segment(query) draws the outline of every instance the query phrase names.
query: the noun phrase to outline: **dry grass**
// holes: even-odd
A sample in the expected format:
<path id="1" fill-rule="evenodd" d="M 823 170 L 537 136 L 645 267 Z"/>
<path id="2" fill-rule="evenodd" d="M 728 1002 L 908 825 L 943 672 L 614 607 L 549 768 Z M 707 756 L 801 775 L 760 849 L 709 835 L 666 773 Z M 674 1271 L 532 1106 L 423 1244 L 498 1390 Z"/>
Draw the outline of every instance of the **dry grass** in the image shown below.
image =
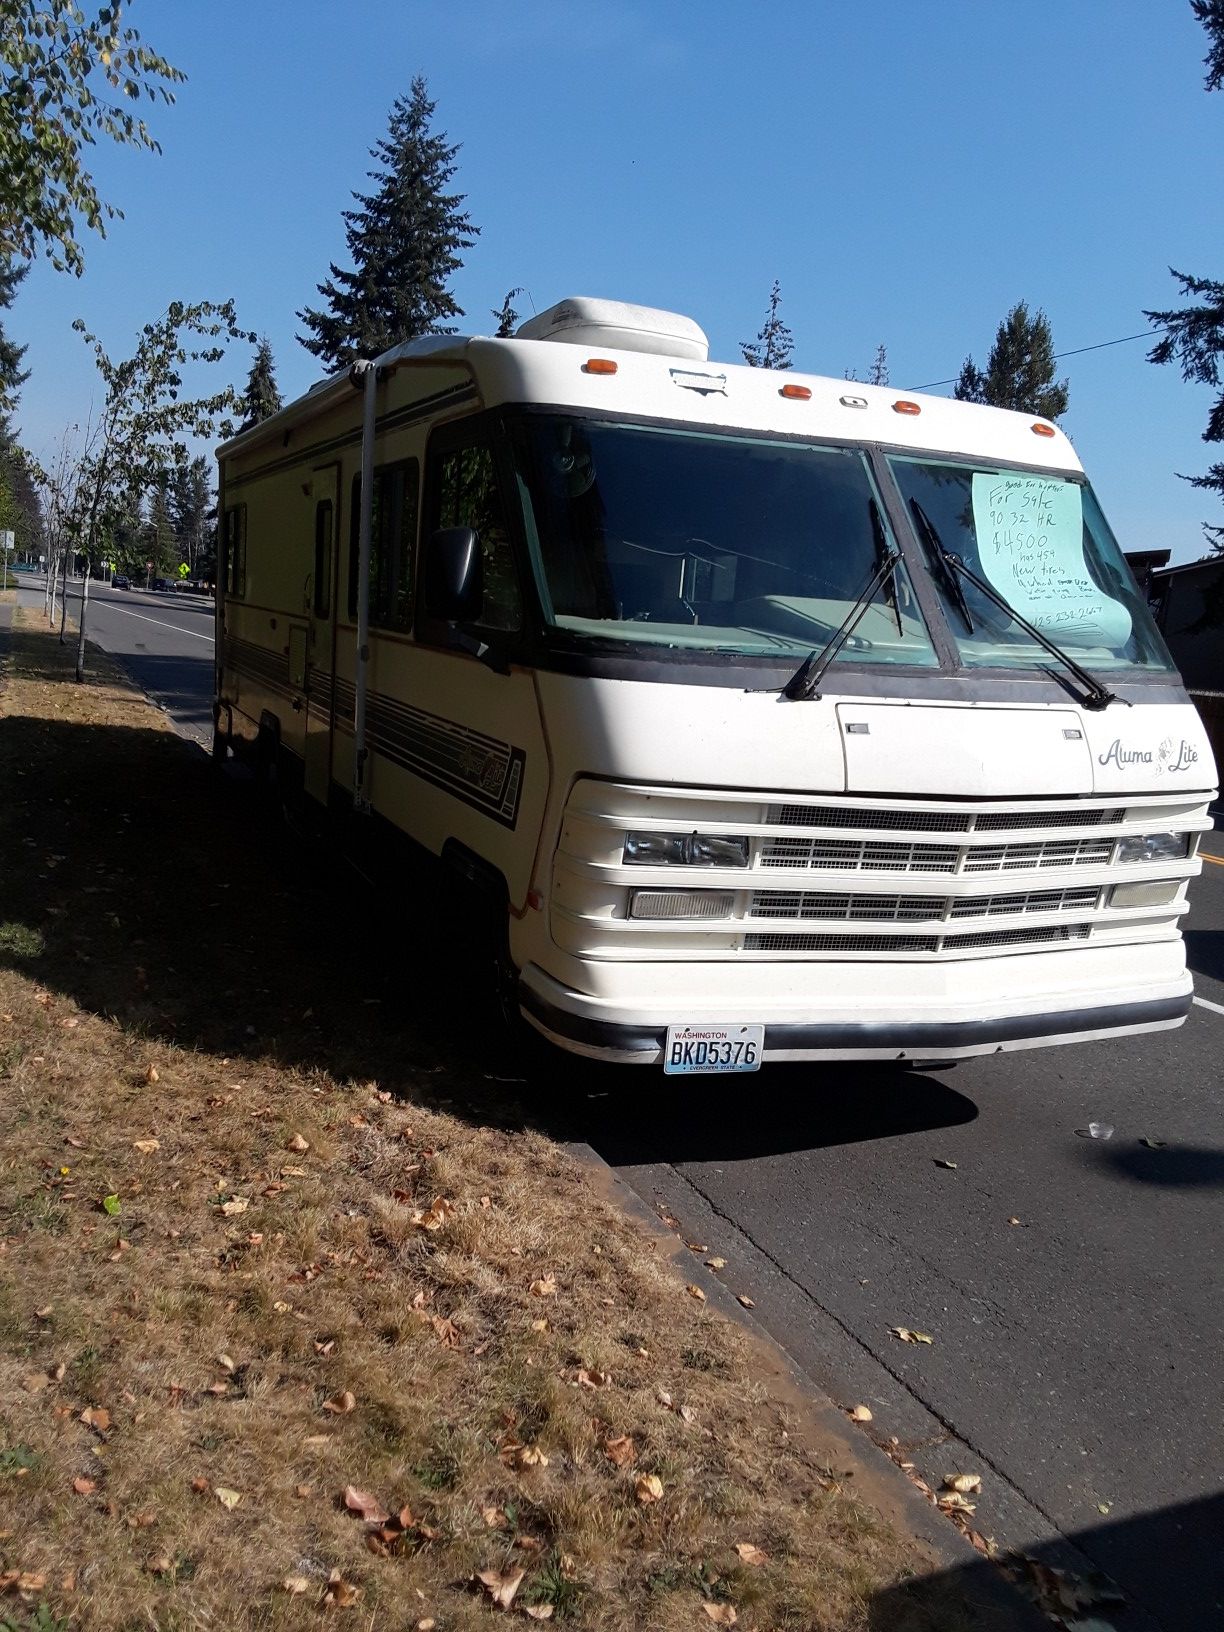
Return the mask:
<path id="1" fill-rule="evenodd" d="M 72 685 L 67 649 L 19 613 L 7 689 L 0 693 L 0 851 L 6 888 L 0 915 L 0 1574 L 11 1627 L 214 1629 L 299 1627 L 331 1612 L 360 1627 L 485 1627 L 498 1612 L 473 1574 L 525 1572 L 515 1601 L 584 1628 L 698 1628 L 715 1624 L 800 1629 L 963 1625 L 946 1603 L 931 1620 L 892 1591 L 887 1621 L 871 1605 L 927 1561 L 824 1467 L 822 1453 L 761 1390 L 743 1334 L 691 1298 L 656 1243 L 596 1194 L 582 1168 L 505 1104 L 479 1040 L 454 1023 L 454 974 L 411 946 L 413 917 L 372 903 L 354 881 L 212 773 L 99 653 L 88 686 Z M 353 1485 L 404 1521 L 366 1523 L 342 1503 Z M 637 1482 L 653 1474 L 663 1498 L 641 1502 Z M 744 1563 L 735 1544 L 759 1546 L 767 1561 Z"/>

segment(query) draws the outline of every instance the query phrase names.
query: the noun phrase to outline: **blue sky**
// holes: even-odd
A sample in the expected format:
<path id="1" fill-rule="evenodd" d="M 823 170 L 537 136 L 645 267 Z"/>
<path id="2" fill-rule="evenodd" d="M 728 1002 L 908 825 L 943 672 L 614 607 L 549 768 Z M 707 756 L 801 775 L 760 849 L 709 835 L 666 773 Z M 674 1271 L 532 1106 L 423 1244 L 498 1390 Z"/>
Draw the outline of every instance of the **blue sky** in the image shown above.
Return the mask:
<path id="1" fill-rule="evenodd" d="M 1168 266 L 1224 278 L 1224 94 L 1202 91 L 1205 35 L 1182 0 L 859 0 L 348 0 L 136 0 L 128 20 L 190 77 L 173 108 L 146 106 L 163 155 L 94 149 L 100 191 L 126 212 L 104 241 L 88 234 L 82 280 L 35 265 L 6 321 L 33 371 L 18 414 L 28 445 L 49 458 L 63 426 L 86 416 L 95 385 L 84 347 L 69 325 L 79 314 L 116 354 L 169 300 L 235 297 L 243 325 L 269 335 L 287 398 L 319 377 L 316 362 L 297 344 L 295 315 L 345 249 L 340 212 L 360 187 L 392 101 L 422 72 L 438 105 L 436 124 L 462 145 L 456 182 L 483 233 L 454 284 L 470 332 L 489 332 L 489 311 L 512 285 L 525 285 L 524 314 L 574 293 L 628 299 L 690 313 L 709 333 L 714 357 L 738 360 L 738 342 L 756 335 L 776 276 L 801 369 L 864 373 L 882 340 L 895 386 L 914 387 L 955 374 L 968 351 L 983 364 L 999 320 L 1017 298 L 1046 309 L 1060 351 L 1143 331 L 1142 308 L 1176 305 Z M 1201 440 L 1212 393 L 1148 365 L 1142 340 L 1066 360 L 1072 396 L 1067 426 L 1125 548 L 1172 546 L 1177 560 L 1203 553 L 1200 522 L 1219 519 L 1218 504 L 1175 476 L 1204 469 L 1213 453 Z M 242 351 L 231 372 L 240 386 L 251 359 Z"/>

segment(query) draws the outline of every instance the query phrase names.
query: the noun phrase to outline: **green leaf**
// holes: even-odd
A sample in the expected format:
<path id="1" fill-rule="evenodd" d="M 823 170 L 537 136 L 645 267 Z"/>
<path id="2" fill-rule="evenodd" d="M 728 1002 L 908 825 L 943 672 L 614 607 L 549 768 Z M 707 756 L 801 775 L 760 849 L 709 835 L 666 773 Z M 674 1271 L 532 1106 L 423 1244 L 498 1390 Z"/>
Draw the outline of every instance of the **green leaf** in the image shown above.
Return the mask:
<path id="1" fill-rule="evenodd" d="M 119 1214 L 121 1210 L 121 1203 L 118 1194 L 112 1193 L 104 1197 L 102 1203 L 103 1209 L 108 1216 L 115 1216 Z"/>

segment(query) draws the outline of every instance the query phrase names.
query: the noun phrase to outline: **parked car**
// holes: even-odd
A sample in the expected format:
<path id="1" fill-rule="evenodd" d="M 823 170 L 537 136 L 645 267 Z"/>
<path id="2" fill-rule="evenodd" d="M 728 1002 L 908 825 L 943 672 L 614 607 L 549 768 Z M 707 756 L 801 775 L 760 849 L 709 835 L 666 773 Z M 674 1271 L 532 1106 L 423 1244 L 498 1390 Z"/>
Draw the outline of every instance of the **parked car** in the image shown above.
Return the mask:
<path id="1" fill-rule="evenodd" d="M 174 587 L 170 581 L 162 577 L 157 577 L 152 580 L 150 587 L 153 592 L 171 592 Z"/>
<path id="2" fill-rule="evenodd" d="M 123 574 L 118 574 L 112 577 L 111 584 L 111 588 L 119 590 L 127 590 L 131 587 L 129 578 Z"/>

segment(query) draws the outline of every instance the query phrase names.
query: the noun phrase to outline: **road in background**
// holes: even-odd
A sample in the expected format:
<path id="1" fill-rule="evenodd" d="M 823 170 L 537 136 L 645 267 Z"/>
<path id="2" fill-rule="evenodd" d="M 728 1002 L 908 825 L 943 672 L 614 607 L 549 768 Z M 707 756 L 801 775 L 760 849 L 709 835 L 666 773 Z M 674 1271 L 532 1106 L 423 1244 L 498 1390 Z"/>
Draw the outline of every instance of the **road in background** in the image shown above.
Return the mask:
<path id="1" fill-rule="evenodd" d="M 1224 1182 L 1224 833 L 1206 835 L 1204 876 L 1192 885 L 1186 945 L 1199 999 L 1183 1029 L 1134 1038 L 992 1056 L 943 1073 L 830 1065 L 771 1067 L 749 1078 L 665 1079 L 660 1074 L 562 1062 L 549 1131 L 591 1145 L 706 1255 L 727 1260 L 722 1275 L 821 1388 L 842 1405 L 871 1407 L 870 1433 L 936 1487 L 947 1473 L 980 1472 L 984 1483 L 973 1525 L 1006 1548 L 1069 1542 L 1068 1561 L 1105 1571 L 1127 1591 L 1126 1632 L 1224 1625 L 1224 1437 L 1222 1433 L 1224 1294 L 1217 1249 Z M 212 603 L 94 587 L 89 636 L 120 659 L 182 729 L 205 743 L 211 734 Z M 931 1345 L 900 1341 L 895 1326 L 930 1335 Z M 1086 1137 L 1090 1122 L 1113 1126 L 1109 1139 Z"/>
<path id="2" fill-rule="evenodd" d="M 86 637 L 120 660 L 147 694 L 166 711 L 179 733 L 211 750 L 215 605 L 207 596 L 115 590 L 98 582 L 91 583 Z M 42 608 L 44 578 L 31 576 L 22 583 L 21 604 Z M 78 617 L 82 586 L 75 580 L 68 585 L 68 616 Z"/>

